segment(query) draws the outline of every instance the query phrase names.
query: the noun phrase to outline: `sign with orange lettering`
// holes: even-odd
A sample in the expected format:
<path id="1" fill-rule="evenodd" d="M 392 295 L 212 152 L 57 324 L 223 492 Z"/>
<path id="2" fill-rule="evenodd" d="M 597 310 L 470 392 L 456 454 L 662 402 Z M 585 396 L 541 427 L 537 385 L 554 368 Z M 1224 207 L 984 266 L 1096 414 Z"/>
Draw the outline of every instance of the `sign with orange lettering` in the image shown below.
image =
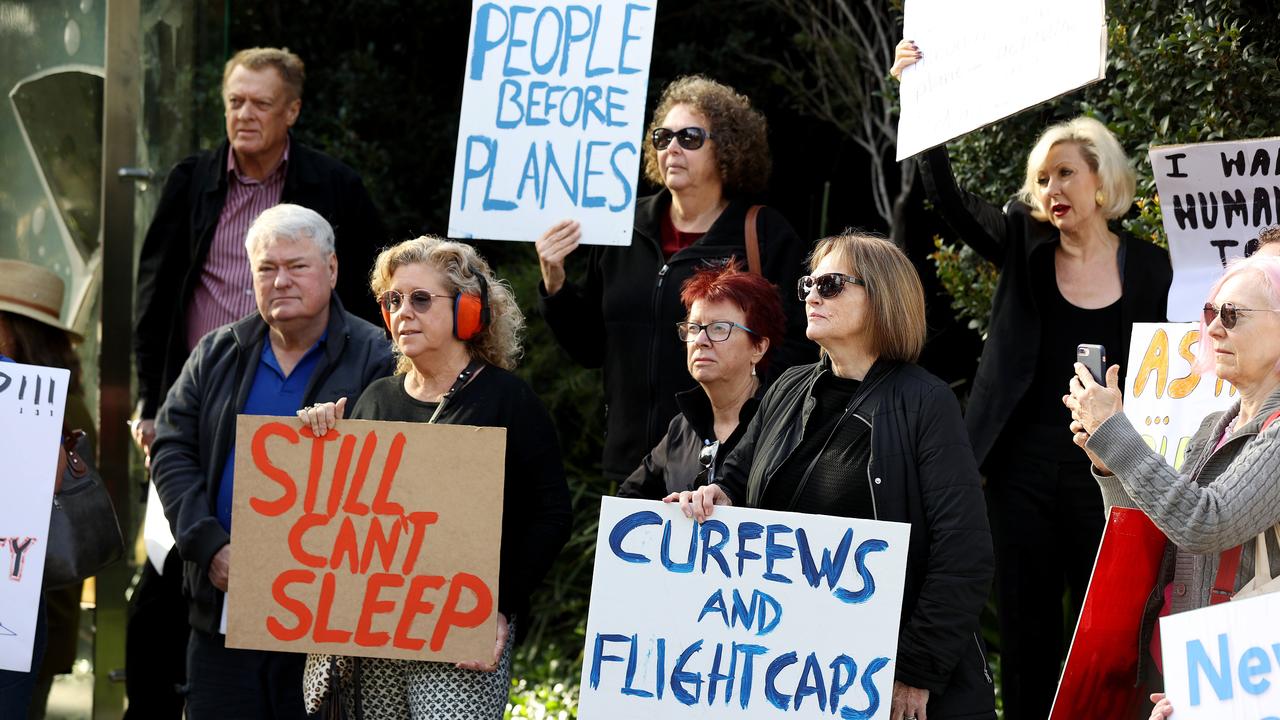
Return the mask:
<path id="1" fill-rule="evenodd" d="M 1236 391 L 1230 384 L 1210 374 L 1200 375 L 1194 368 L 1200 335 L 1198 323 L 1134 323 L 1129 354 L 1130 368 L 1126 368 L 1125 413 L 1150 447 L 1162 455 L 1174 469 L 1182 467 L 1190 441 L 1207 414 L 1228 408 L 1236 400 Z"/>
<path id="2" fill-rule="evenodd" d="M 230 647 L 441 661 L 489 660 L 495 644 L 506 430 L 502 428 L 345 420 L 325 436 L 316 438 L 295 419 L 241 415 L 237 424 L 227 638 Z"/>

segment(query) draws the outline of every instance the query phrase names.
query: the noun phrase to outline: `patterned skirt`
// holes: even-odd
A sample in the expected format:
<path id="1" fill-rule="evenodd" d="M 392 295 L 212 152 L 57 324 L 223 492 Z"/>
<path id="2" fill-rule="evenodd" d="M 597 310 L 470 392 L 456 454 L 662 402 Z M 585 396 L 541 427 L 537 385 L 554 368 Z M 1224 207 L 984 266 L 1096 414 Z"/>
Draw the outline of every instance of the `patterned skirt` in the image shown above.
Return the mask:
<path id="1" fill-rule="evenodd" d="M 325 709 L 326 701 L 330 701 L 327 716 L 349 718 L 353 720 L 502 720 L 509 694 L 513 643 L 509 639 L 495 672 L 487 672 L 459 669 L 453 663 L 375 658 L 357 658 L 319 654 L 309 654 L 304 673 L 304 699 L 308 715 L 315 715 Z M 510 639 L 515 635 L 515 621 L 513 617 L 509 624 Z M 333 713 L 335 702 L 341 706 L 343 715 Z M 337 694 L 332 693 L 335 677 L 337 681 Z"/>

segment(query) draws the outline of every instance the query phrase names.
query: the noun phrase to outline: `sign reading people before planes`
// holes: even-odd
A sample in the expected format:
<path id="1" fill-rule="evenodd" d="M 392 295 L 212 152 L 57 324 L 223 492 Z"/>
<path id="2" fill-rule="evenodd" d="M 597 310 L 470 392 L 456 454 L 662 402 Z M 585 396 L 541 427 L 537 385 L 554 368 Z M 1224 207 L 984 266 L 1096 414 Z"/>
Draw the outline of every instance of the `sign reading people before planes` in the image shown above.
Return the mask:
<path id="1" fill-rule="evenodd" d="M 904 37 L 915 42 L 924 57 L 903 72 L 900 90 L 901 110 L 898 128 L 897 157 L 899 161 L 1104 77 L 1107 35 L 1104 0 L 984 0 L 978 3 L 949 0 L 906 0 L 904 11 Z M 1052 69 L 1046 73 L 1046 60 L 1051 58 Z"/>
<path id="2" fill-rule="evenodd" d="M 628 245 L 631 239 L 637 190 L 636 183 L 644 139 L 644 115 L 657 0 L 474 0 L 453 182 L 448 234 L 452 238 L 536 241 L 545 229 L 566 218 L 580 221 L 583 244 Z"/>
<path id="3" fill-rule="evenodd" d="M 26 672 L 30 670 L 42 585 L 53 496 L 70 374 L 68 370 L 4 362 L 0 366 L 0 454 L 5 466 L 3 473 L 4 502 L 0 504 L 0 670 Z"/>
<path id="4" fill-rule="evenodd" d="M 1252 254 L 1259 231 L 1280 221 L 1280 138 L 1151 147 L 1148 151 L 1161 203 L 1163 225 L 1167 234 L 1174 275 L 1168 298 L 1168 316 L 1170 320 L 1187 321 L 1198 320 L 1208 291 L 1221 275 L 1227 260 Z"/>
<path id="5" fill-rule="evenodd" d="M 1145 441 L 1176 470 L 1185 462 L 1188 445 L 1205 417 L 1210 413 L 1227 409 L 1238 398 L 1235 389 L 1228 383 L 1210 374 L 1201 376 L 1194 368 L 1200 335 L 1198 323 L 1133 323 L 1129 356 L 1131 368 L 1125 369 L 1124 412 Z"/>
<path id="6" fill-rule="evenodd" d="M 1280 594 L 1274 592 L 1243 600 L 1237 600 L 1160 618 L 1165 691 L 1174 708 L 1176 720 L 1273 720 L 1280 715 L 1280 625 L 1275 619 L 1280 613 Z"/>
<path id="7" fill-rule="evenodd" d="M 495 641 L 506 432 L 504 428 L 348 420 L 318 439 L 296 419 L 240 415 L 237 424 L 226 645 L 241 648 L 442 661 L 491 660 Z"/>
<path id="8" fill-rule="evenodd" d="M 685 518 L 676 504 L 605 497 L 602 501 L 584 656 L 578 717 L 584 720 L 648 720 L 652 718 L 736 719 L 856 717 L 870 719 L 889 719 L 910 527 L 906 524 L 719 506 L 704 524 Z"/>

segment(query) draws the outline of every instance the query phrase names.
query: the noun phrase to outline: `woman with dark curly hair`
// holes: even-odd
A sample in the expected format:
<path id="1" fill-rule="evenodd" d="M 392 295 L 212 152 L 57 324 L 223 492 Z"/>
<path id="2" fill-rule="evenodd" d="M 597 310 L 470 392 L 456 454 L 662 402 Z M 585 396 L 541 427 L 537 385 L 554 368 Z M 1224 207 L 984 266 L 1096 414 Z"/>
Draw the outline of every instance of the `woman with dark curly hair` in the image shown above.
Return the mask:
<path id="1" fill-rule="evenodd" d="M 632 243 L 629 247 L 592 246 L 585 258 L 585 280 L 580 284 L 566 279 L 565 259 L 582 241 L 579 223 L 568 219 L 549 228 L 537 242 L 542 278 L 540 301 L 542 313 L 561 346 L 580 365 L 605 369 L 606 431 L 603 466 L 605 477 L 621 483 L 660 440 L 678 410 L 674 395 L 695 386 L 685 367 L 685 348 L 670 328 L 685 317 L 679 289 L 696 270 L 735 263 L 752 268 L 779 287 L 791 288 L 802 274 L 808 247 L 779 213 L 764 206 L 757 211 L 747 199 L 764 189 L 771 165 L 765 119 L 746 98 L 729 87 L 699 75 L 679 78 L 666 87 L 655 111 L 644 150 L 645 176 L 661 190 L 637 202 Z M 805 338 L 802 309 L 790 303 L 785 341 L 772 353 L 771 375 L 816 358 L 816 350 Z M 757 236 L 754 252 L 747 237 L 749 229 Z"/>

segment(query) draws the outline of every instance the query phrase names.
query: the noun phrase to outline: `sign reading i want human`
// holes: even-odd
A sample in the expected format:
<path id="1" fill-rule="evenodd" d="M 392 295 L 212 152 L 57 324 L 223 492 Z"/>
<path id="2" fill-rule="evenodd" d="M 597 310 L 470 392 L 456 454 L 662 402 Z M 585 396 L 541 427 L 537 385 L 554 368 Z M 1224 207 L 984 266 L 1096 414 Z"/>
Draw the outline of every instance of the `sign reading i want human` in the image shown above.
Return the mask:
<path id="1" fill-rule="evenodd" d="M 907 524 L 719 506 L 701 525 L 683 516 L 675 504 L 603 497 L 584 656 L 579 715 L 584 720 L 649 720 L 653 718 L 889 718 L 909 534 Z"/>
<path id="2" fill-rule="evenodd" d="M 0 503 L 0 669 L 24 672 L 30 670 L 47 546 L 49 525 L 70 374 L 68 370 L 4 362 L 0 364 L 0 455 L 5 467 L 0 473 L 0 486 L 4 491 L 4 502 Z"/>
<path id="3" fill-rule="evenodd" d="M 1165 691 L 1173 706 L 1176 720 L 1274 720 L 1280 716 L 1280 624 L 1275 621 L 1280 612 L 1280 593 L 1271 593 L 1248 599 L 1228 602 L 1193 611 L 1170 615 L 1160 619 Z"/>
<path id="4" fill-rule="evenodd" d="M 535 241 L 546 228 L 565 218 L 579 220 L 584 244 L 625 245 L 630 244 L 644 131 L 644 115 L 657 0 L 474 0 L 455 164 L 448 234 L 453 238 Z"/>
<path id="5" fill-rule="evenodd" d="M 1220 276 L 1228 260 L 1251 255 L 1261 230 L 1280 221 L 1280 138 L 1265 139 L 1151 147 L 1149 155 L 1160 199 L 1163 225 L 1167 234 L 1174 275 L 1168 298 L 1168 318 L 1174 321 L 1198 321 L 1208 292 Z"/>

